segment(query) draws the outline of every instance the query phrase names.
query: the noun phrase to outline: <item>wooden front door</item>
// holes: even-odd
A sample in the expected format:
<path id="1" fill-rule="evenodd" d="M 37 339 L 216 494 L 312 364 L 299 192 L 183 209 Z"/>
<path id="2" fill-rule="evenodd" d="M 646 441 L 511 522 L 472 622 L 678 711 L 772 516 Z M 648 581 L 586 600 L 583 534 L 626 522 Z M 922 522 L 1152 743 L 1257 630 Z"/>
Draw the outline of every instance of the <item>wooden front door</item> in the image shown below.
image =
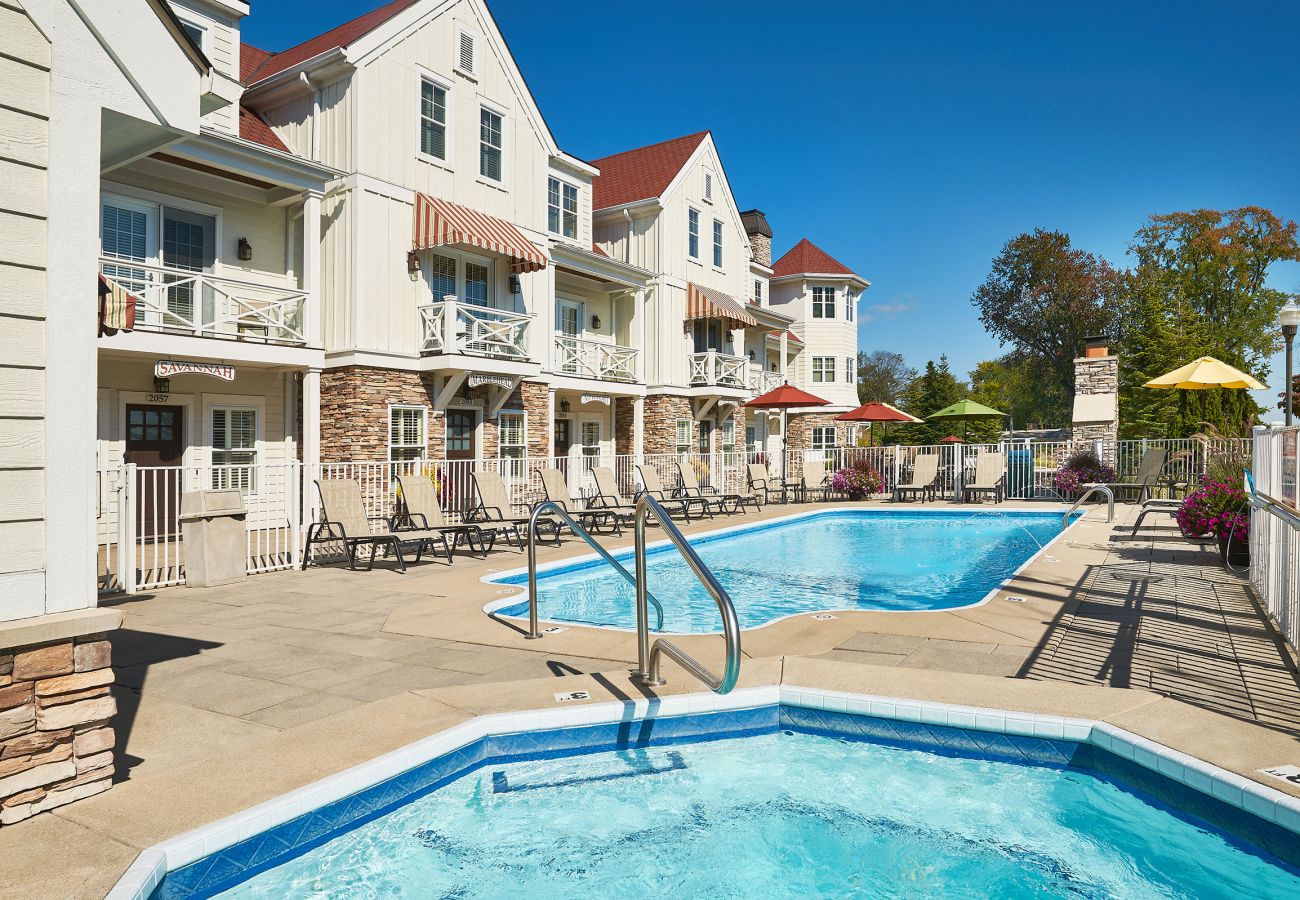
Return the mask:
<path id="1" fill-rule="evenodd" d="M 140 467 L 136 477 L 137 532 L 141 537 L 172 536 L 175 532 L 180 499 L 182 475 L 181 465 L 185 445 L 183 437 L 183 406 L 128 405 L 126 409 L 126 437 L 124 460 Z"/>
<path id="2" fill-rule="evenodd" d="M 476 410 L 466 409 L 448 409 L 445 414 L 446 420 L 446 457 L 448 461 L 449 501 L 451 509 L 464 512 L 474 507 L 477 501 L 472 476 L 472 472 L 478 457 L 477 444 L 477 430 L 478 414 Z"/>

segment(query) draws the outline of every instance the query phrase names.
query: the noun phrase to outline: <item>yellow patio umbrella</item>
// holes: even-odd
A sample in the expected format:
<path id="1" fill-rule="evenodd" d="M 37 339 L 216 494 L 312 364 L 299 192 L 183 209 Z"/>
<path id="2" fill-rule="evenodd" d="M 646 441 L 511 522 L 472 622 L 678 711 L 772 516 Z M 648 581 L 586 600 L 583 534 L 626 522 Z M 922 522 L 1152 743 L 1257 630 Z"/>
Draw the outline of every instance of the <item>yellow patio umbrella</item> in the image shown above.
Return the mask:
<path id="1" fill-rule="evenodd" d="M 1213 357 L 1205 356 L 1145 383 L 1144 387 L 1195 390 L 1217 388 L 1264 390 L 1267 386 L 1248 374 Z"/>

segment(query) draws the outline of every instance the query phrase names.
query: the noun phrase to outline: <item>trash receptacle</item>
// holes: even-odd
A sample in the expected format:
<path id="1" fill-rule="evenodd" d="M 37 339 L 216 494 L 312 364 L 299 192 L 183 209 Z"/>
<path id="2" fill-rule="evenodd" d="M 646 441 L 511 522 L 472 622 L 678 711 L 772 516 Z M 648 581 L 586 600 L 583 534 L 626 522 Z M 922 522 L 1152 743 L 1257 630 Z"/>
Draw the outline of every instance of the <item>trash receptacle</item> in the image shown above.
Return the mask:
<path id="1" fill-rule="evenodd" d="M 246 576 L 247 538 L 246 533 L 246 510 L 239 490 L 205 490 L 183 492 L 181 499 L 179 520 L 181 524 L 187 587 L 211 587 L 242 581 Z"/>
<path id="2" fill-rule="evenodd" d="M 1013 499 L 1035 499 L 1035 480 L 1033 452 L 1028 446 L 1013 447 L 1008 454 L 1008 473 L 1007 496 Z"/>

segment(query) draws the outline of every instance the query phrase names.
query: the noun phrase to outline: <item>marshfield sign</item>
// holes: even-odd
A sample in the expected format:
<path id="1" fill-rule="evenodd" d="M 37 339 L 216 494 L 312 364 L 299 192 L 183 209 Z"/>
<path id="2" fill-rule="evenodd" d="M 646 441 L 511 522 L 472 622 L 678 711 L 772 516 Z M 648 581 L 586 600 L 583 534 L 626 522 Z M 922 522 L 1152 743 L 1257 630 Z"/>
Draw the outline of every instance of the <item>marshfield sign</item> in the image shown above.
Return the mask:
<path id="1" fill-rule="evenodd" d="M 154 374 L 156 378 L 169 378 L 179 375 L 194 374 L 211 376 L 229 382 L 234 382 L 236 375 L 236 368 L 232 365 L 211 363 L 163 360 L 158 360 L 155 365 Z"/>

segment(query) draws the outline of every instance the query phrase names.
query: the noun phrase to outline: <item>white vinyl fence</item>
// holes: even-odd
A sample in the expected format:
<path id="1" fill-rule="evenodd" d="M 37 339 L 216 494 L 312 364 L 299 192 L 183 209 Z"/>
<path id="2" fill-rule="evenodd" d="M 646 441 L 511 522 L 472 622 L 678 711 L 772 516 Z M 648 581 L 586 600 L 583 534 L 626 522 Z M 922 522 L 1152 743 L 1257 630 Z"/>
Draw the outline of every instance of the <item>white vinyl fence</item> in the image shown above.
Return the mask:
<path id="1" fill-rule="evenodd" d="M 630 500 L 643 487 L 636 466 L 653 467 L 667 491 L 677 487 L 679 463 L 692 468 L 702 487 L 732 494 L 747 489 L 747 464 L 763 463 L 774 476 L 801 471 L 834 470 L 865 462 L 881 473 L 886 495 L 909 476 L 916 457 L 923 454 L 938 454 L 940 496 L 955 497 L 962 479 L 972 475 L 979 452 L 1006 452 L 1008 498 L 1023 500 L 1061 500 L 1053 486 L 1053 475 L 1073 450 L 1094 449 L 1123 476 L 1135 470 L 1143 452 L 1151 446 L 1165 446 L 1170 452 L 1165 472 L 1176 477 L 1203 471 L 1207 455 L 1232 446 L 1245 451 L 1250 441 L 1219 445 L 1189 440 L 1064 443 L 1027 443 L 861 447 L 787 452 L 782 460 L 781 454 L 724 452 L 709 454 L 586 455 L 514 459 L 325 463 L 309 468 L 299 463 L 259 466 L 110 467 L 99 471 L 99 590 L 135 592 L 184 583 L 184 545 L 179 518 L 180 495 L 185 491 L 235 487 L 242 492 L 247 510 L 247 570 L 251 574 L 291 568 L 299 564 L 307 525 L 317 519 L 316 478 L 352 478 L 359 484 L 368 515 L 388 518 L 399 512 L 396 475 L 421 475 L 432 479 L 449 520 L 457 521 L 476 505 L 472 471 L 482 467 L 500 472 L 515 510 L 525 512 L 545 497 L 539 473 L 551 466 L 565 472 L 571 497 L 581 500 L 596 493 L 591 470 L 598 465 L 612 468 L 621 494 Z"/>
<path id="2" fill-rule="evenodd" d="M 1300 648 L 1300 590 L 1297 554 L 1300 549 L 1300 534 L 1287 522 L 1269 513 L 1256 510 L 1251 512 L 1250 535 L 1251 564 L 1250 581 L 1266 610 L 1292 648 Z M 1297 440 L 1299 428 L 1285 429 L 1255 429 L 1252 468 L 1257 491 L 1278 501 L 1295 503 L 1294 487 L 1287 491 L 1283 486 L 1284 442 Z M 1295 485 L 1294 455 L 1287 466 L 1291 469 L 1290 484 Z"/>

